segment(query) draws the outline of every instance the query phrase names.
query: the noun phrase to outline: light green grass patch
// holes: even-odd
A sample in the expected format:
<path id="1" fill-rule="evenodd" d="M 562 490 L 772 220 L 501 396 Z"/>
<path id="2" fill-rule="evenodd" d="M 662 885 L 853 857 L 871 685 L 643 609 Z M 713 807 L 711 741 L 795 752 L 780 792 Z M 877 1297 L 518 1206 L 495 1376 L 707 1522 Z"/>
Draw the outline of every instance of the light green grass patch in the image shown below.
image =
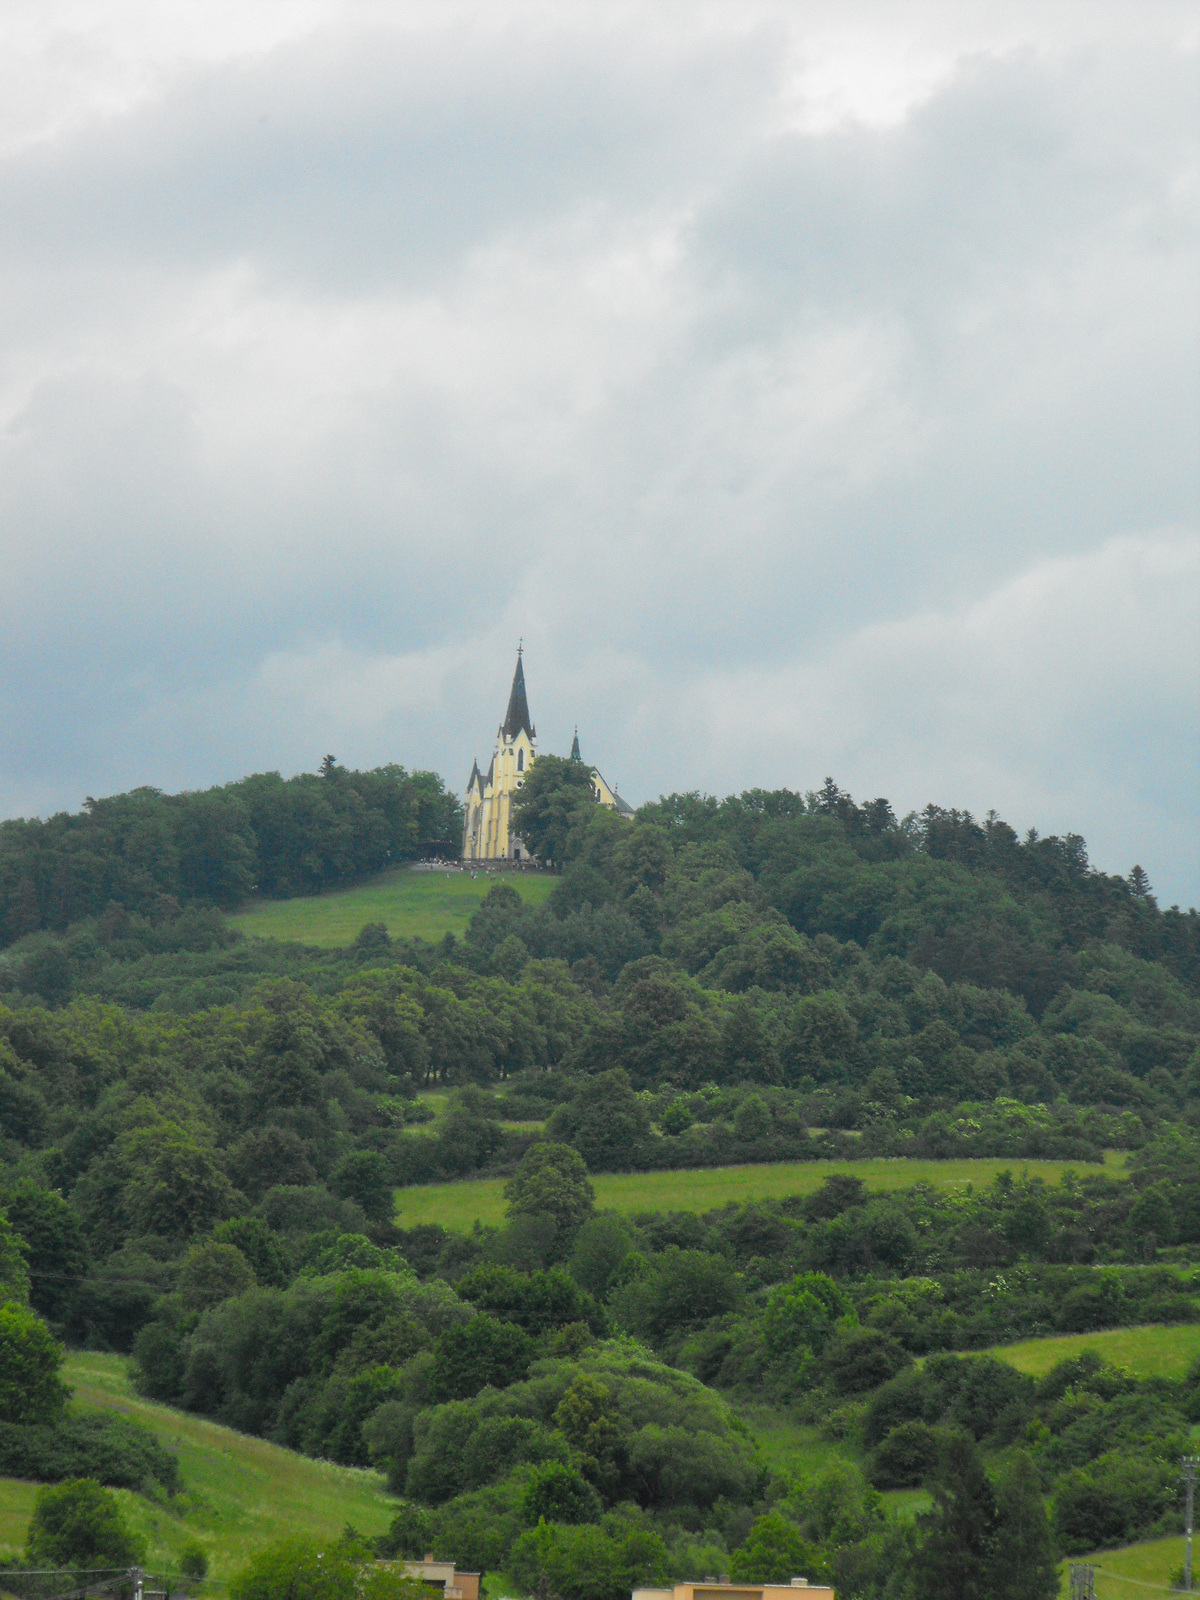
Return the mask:
<path id="1" fill-rule="evenodd" d="M 468 871 L 407 867 L 392 869 L 354 888 L 330 891 L 316 896 L 254 902 L 229 918 L 233 926 L 250 935 L 338 949 L 350 945 L 365 924 L 382 921 L 391 937 L 417 937 L 435 942 L 449 932 L 462 937 L 470 918 L 486 894 L 499 883 L 510 884 L 529 905 L 541 905 L 558 881 L 553 874 L 536 872 L 480 872 L 473 878 Z"/>
<path id="2" fill-rule="evenodd" d="M 85 1352 L 69 1356 L 64 1374 L 75 1391 L 76 1403 L 116 1409 L 150 1426 L 166 1446 L 178 1453 L 186 1492 L 161 1505 L 125 1490 L 118 1493 L 131 1525 L 147 1539 L 151 1567 L 171 1567 L 188 1539 L 197 1539 L 209 1553 L 211 1577 L 222 1583 L 261 1546 L 288 1535 L 337 1536 L 348 1521 L 367 1536 L 384 1532 L 395 1513 L 395 1501 L 387 1495 L 382 1477 L 371 1471 L 340 1467 L 313 1459 L 134 1395 L 122 1357 Z M 10 1480 L 0 1480 L 0 1537 L 11 1546 L 23 1546 L 37 1486 Z"/>
<path id="3" fill-rule="evenodd" d="M 764 1462 L 775 1471 L 801 1477 L 807 1477 L 820 1472 L 836 1460 L 853 1460 L 855 1455 L 848 1447 L 825 1439 L 817 1428 L 799 1423 L 777 1408 L 755 1405 L 739 1405 L 735 1409 L 757 1444 Z"/>
<path id="4" fill-rule="evenodd" d="M 918 1488 L 884 1491 L 881 1495 L 883 1502 L 894 1517 L 903 1522 L 911 1522 L 921 1513 L 930 1509 L 933 1503 L 931 1494 L 926 1490 Z"/>
<path id="5" fill-rule="evenodd" d="M 1200 1357 L 1200 1324 L 1153 1325 L 1033 1339 L 994 1349 L 990 1353 L 1034 1377 L 1042 1377 L 1061 1361 L 1076 1357 L 1085 1349 L 1095 1350 L 1106 1362 L 1123 1369 L 1138 1378 L 1180 1379 Z"/>
<path id="6" fill-rule="evenodd" d="M 17 1558 L 25 1543 L 28 1524 L 32 1513 L 34 1501 L 39 1485 L 12 1479 L 0 1479 L 0 1549 L 10 1553 L 13 1559 Z"/>
<path id="7" fill-rule="evenodd" d="M 750 1165 L 671 1172 L 594 1175 L 592 1181 L 598 1207 L 630 1214 L 641 1211 L 676 1210 L 701 1213 L 729 1203 L 813 1193 L 831 1172 L 860 1176 L 872 1192 L 898 1190 L 923 1181 L 942 1191 L 989 1186 L 1001 1170 L 1038 1177 L 1054 1185 L 1067 1169 L 1079 1170 L 1079 1163 L 1052 1161 L 1018 1162 L 994 1159 L 936 1161 L 882 1158 L 858 1161 L 828 1161 Z M 403 1227 L 434 1221 L 453 1231 L 469 1232 L 476 1220 L 487 1226 L 500 1223 L 505 1216 L 504 1179 L 480 1179 L 446 1184 L 416 1185 L 396 1191 L 396 1221 Z M 1125 1153 L 1108 1152 L 1104 1168 L 1112 1176 L 1122 1175 Z"/>
<path id="8" fill-rule="evenodd" d="M 1147 1585 L 1168 1589 L 1174 1576 L 1182 1566 L 1184 1555 L 1184 1538 L 1180 1536 L 1148 1541 L 1116 1549 L 1103 1550 L 1084 1557 L 1075 1557 L 1061 1564 L 1061 1594 L 1069 1593 L 1068 1573 L 1071 1562 L 1082 1562 L 1099 1567 L 1095 1577 L 1096 1600 L 1149 1600 Z M 1193 1587 L 1198 1581 L 1193 1569 Z"/>

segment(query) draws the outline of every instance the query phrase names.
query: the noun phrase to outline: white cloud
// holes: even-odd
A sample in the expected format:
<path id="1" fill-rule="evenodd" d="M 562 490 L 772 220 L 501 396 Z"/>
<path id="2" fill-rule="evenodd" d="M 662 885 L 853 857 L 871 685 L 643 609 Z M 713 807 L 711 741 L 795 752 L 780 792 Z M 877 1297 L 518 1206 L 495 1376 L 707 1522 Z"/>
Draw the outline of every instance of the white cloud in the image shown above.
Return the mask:
<path id="1" fill-rule="evenodd" d="M 993 806 L 1020 827 L 1087 832 L 1094 859 L 1108 870 L 1127 872 L 1135 853 L 1164 886 L 1200 872 L 1200 845 L 1177 826 L 1200 786 L 1200 754 L 1194 734 L 1200 713 L 1200 535 L 1164 532 L 1113 539 L 1083 555 L 1040 562 L 977 601 L 954 611 L 928 612 L 851 633 L 818 656 L 763 671 L 711 675 L 689 696 L 692 726 L 710 729 L 709 757 L 696 771 L 696 781 L 717 788 L 727 767 L 758 772 L 763 783 L 815 788 L 828 772 L 863 798 L 885 793 L 902 810 L 930 802 L 984 811 Z"/>
<path id="2" fill-rule="evenodd" d="M 579 721 L 586 746 L 635 799 L 676 784 L 838 781 L 907 804 L 995 805 L 1024 826 L 1085 832 L 1107 865 L 1142 857 L 1166 898 L 1200 899 L 1182 724 L 1194 632 L 1185 625 L 1195 527 L 1195 27 L 1180 5 L 777 4 L 399 5 L 105 6 L 11 7 L 0 62 L 0 199 L 9 220 L 0 259 L 0 806 L 43 809 L 141 781 L 170 787 L 340 759 L 432 763 L 458 783 L 501 715 L 516 636 L 526 636 L 533 712 L 551 748 Z"/>

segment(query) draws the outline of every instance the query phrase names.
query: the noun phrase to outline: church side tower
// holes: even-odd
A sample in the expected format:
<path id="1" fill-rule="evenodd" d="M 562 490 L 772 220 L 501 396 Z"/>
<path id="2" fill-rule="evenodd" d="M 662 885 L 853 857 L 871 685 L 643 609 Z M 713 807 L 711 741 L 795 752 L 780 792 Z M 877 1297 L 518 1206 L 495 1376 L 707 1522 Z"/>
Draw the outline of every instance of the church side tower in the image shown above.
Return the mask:
<path id="1" fill-rule="evenodd" d="M 512 795 L 523 785 L 525 776 L 536 759 L 536 730 L 530 718 L 523 666 L 523 652 L 520 646 L 506 714 L 499 728 L 491 763 L 484 774 L 475 763 L 467 786 L 463 849 L 464 860 L 523 860 L 529 855 L 521 840 L 511 834 L 509 820 Z"/>

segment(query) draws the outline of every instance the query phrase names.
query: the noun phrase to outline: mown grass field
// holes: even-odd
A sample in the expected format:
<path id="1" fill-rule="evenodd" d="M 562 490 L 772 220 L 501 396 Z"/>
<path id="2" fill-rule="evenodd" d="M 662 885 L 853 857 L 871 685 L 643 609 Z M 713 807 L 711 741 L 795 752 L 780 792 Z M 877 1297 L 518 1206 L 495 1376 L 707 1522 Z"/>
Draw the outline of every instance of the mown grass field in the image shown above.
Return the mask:
<path id="1" fill-rule="evenodd" d="M 628 1214 L 652 1210 L 707 1211 L 728 1203 L 813 1193 L 831 1172 L 860 1176 L 872 1192 L 902 1189 L 922 1181 L 944 1191 L 990 1185 L 1001 1170 L 1040 1177 L 1053 1185 L 1069 1168 L 1080 1169 L 1080 1163 L 989 1159 L 936 1161 L 880 1158 L 860 1161 L 828 1161 L 735 1166 L 674 1172 L 596 1175 L 592 1179 L 598 1207 Z M 485 1225 L 501 1223 L 505 1215 L 504 1179 L 481 1179 L 445 1184 L 416 1185 L 396 1191 L 396 1221 L 405 1228 L 434 1221 L 453 1231 L 470 1231 L 476 1219 Z M 1104 1170 L 1117 1177 L 1124 1170 L 1125 1153 L 1108 1152 Z"/>
<path id="2" fill-rule="evenodd" d="M 162 1506 L 128 1491 L 116 1491 L 131 1524 L 146 1538 L 151 1568 L 172 1567 L 185 1541 L 195 1538 L 208 1550 L 211 1577 L 219 1587 L 256 1550 L 278 1538 L 301 1533 L 335 1537 L 348 1521 L 369 1536 L 385 1531 L 396 1511 L 379 1474 L 316 1461 L 203 1419 L 137 1397 L 130 1386 L 122 1357 L 87 1352 L 69 1356 L 65 1374 L 79 1404 L 115 1408 L 149 1425 L 165 1444 L 178 1453 L 186 1491 Z M 37 1486 L 0 1478 L 0 1541 L 17 1551 L 23 1544 Z"/>
<path id="3" fill-rule="evenodd" d="M 992 1354 L 1034 1377 L 1042 1377 L 1061 1361 L 1078 1356 L 1085 1349 L 1093 1349 L 1106 1361 L 1140 1379 L 1155 1378 L 1180 1379 L 1200 1357 L 1200 1324 L 1152 1325 L 1033 1339 L 993 1350 Z"/>
<path id="4" fill-rule="evenodd" d="M 249 935 L 334 948 L 349 946 L 365 924 L 382 921 L 392 937 L 418 937 L 437 942 L 449 931 L 461 937 L 475 909 L 491 888 L 502 882 L 512 885 L 527 902 L 536 905 L 545 900 L 557 880 L 552 874 L 533 872 L 478 873 L 474 878 L 466 871 L 404 867 L 391 870 L 355 888 L 287 900 L 259 900 L 230 917 L 231 924 Z"/>

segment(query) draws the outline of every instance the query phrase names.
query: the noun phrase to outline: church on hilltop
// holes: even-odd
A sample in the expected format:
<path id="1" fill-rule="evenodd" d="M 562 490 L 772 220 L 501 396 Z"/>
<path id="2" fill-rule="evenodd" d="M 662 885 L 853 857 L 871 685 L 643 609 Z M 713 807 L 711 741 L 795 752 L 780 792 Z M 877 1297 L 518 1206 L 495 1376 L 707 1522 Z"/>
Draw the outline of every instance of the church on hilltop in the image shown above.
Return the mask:
<path id="1" fill-rule="evenodd" d="M 462 859 L 469 861 L 528 860 L 532 857 L 523 841 L 511 832 L 509 818 L 512 795 L 524 785 L 525 777 L 537 759 L 536 729 L 530 718 L 523 665 L 523 653 L 520 646 L 506 714 L 499 728 L 492 758 L 485 774 L 475 761 L 467 787 Z M 633 809 L 606 782 L 596 768 L 591 769 L 592 790 L 597 802 L 624 817 L 633 816 Z M 578 729 L 571 750 L 571 759 L 580 760 Z"/>

